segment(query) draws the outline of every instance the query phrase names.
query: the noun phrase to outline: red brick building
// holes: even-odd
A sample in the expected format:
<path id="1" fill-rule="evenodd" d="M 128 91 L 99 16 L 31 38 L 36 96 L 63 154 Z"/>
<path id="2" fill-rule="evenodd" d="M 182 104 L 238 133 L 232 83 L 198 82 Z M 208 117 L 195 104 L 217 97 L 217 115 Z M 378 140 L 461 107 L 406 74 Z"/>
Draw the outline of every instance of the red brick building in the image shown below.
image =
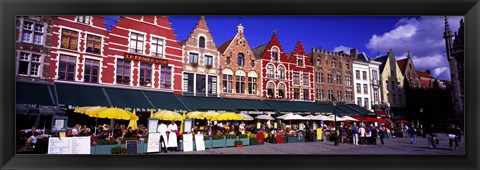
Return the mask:
<path id="1" fill-rule="evenodd" d="M 301 42 L 299 40 L 293 52 L 286 55 L 290 62 L 289 66 L 288 66 L 291 77 L 289 83 L 290 88 L 289 90 L 293 100 L 306 101 L 315 101 L 314 78 L 314 66 L 310 61 Z"/>
<path id="2" fill-rule="evenodd" d="M 213 37 L 209 29 L 204 16 L 201 16 L 188 38 L 181 42 L 183 51 L 183 95 L 206 96 L 213 96 L 217 97 L 219 93 L 219 80 L 220 66 L 219 61 L 220 55 L 218 51 Z"/>
<path id="3" fill-rule="evenodd" d="M 262 78 L 262 91 L 261 95 L 263 99 L 288 100 L 293 99 L 293 95 L 290 90 L 290 82 L 291 74 L 289 66 L 290 64 L 290 59 L 286 56 L 284 51 L 281 46 L 280 42 L 277 37 L 275 32 L 269 42 L 258 47 L 253 50 L 256 57 L 260 59 L 262 68 L 261 76 Z"/>
<path id="4" fill-rule="evenodd" d="M 106 29 L 106 24 L 104 24 L 104 18 L 100 16 L 61 16 L 55 18 L 53 22 L 52 52 L 50 56 L 53 64 L 50 68 L 50 75 L 57 81 L 61 81 L 82 83 L 103 84 L 151 89 L 181 93 L 182 51 L 166 16 L 143 16 L 121 17 L 111 29 L 111 31 Z"/>
<path id="5" fill-rule="evenodd" d="M 261 85 L 261 63 L 256 58 L 244 34 L 244 28 L 240 23 L 237 27 L 237 33 L 235 37 L 223 43 L 218 49 L 221 55 L 220 60 L 221 78 L 221 97 L 232 98 L 255 99 L 260 99 Z"/>

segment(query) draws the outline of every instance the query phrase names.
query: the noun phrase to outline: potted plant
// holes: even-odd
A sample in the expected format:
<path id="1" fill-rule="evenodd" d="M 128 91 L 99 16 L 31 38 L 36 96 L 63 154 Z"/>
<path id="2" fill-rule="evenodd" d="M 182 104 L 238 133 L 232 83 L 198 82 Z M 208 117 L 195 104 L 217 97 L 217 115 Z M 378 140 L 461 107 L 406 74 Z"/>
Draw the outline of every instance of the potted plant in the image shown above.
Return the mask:
<path id="1" fill-rule="evenodd" d="M 198 63 L 194 62 L 192 63 L 191 64 L 192 67 L 197 67 L 198 65 Z"/>
<path id="2" fill-rule="evenodd" d="M 138 138 L 134 137 L 130 137 L 128 138 L 123 138 L 121 141 L 122 144 L 125 144 L 127 140 L 138 140 Z"/>
<path id="3" fill-rule="evenodd" d="M 243 141 L 241 140 L 236 140 L 235 143 L 235 147 L 243 147 Z"/>
<path id="4" fill-rule="evenodd" d="M 288 138 L 286 133 L 282 133 L 282 142 L 284 143 L 288 143 Z"/>
<path id="5" fill-rule="evenodd" d="M 243 141 L 243 145 L 246 146 L 250 145 L 250 140 L 247 134 L 243 134 L 239 135 L 239 140 L 242 140 Z"/>
<path id="6" fill-rule="evenodd" d="M 226 147 L 231 147 L 235 146 L 235 141 L 237 140 L 237 136 L 234 134 L 227 134 L 226 136 L 225 134 L 226 140 Z"/>
<path id="7" fill-rule="evenodd" d="M 117 147 L 112 147 L 110 151 L 112 155 L 113 154 L 126 154 L 127 152 L 127 148 L 120 146 L 115 146 Z"/>
<path id="8" fill-rule="evenodd" d="M 208 69 L 211 69 L 212 67 L 212 65 L 210 64 L 208 64 L 204 66 Z"/>
<path id="9" fill-rule="evenodd" d="M 120 141 L 118 141 L 118 142 L 113 139 L 109 139 L 111 140 L 97 140 L 97 143 L 95 147 L 95 154 L 111 154 L 111 149 L 116 146 L 121 146 Z"/>
<path id="10" fill-rule="evenodd" d="M 214 148 L 223 147 L 223 148 L 227 146 L 225 146 L 226 144 L 226 140 L 225 136 L 221 135 L 213 135 L 212 138 L 212 146 L 210 147 Z"/>
<path id="11" fill-rule="evenodd" d="M 204 135 L 204 141 L 205 149 L 211 149 L 212 147 L 212 138 L 208 136 Z"/>

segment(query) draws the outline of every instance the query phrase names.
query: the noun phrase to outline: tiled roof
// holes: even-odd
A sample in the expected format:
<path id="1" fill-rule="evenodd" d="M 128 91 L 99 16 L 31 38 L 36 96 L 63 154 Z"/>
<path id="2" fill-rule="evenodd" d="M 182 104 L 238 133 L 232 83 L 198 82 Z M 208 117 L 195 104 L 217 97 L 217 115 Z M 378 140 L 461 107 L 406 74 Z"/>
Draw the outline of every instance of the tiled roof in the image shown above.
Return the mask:
<path id="1" fill-rule="evenodd" d="M 256 58 L 258 59 L 262 58 L 262 55 L 266 48 L 268 44 L 269 43 L 266 43 L 257 47 L 252 50 Z"/>
<path id="2" fill-rule="evenodd" d="M 421 77 L 435 79 L 434 77 L 433 77 L 429 74 L 425 72 L 417 71 L 416 72 L 419 77 Z"/>
<path id="3" fill-rule="evenodd" d="M 372 59 L 367 55 L 363 52 L 358 54 L 357 54 L 356 58 L 364 62 L 370 62 Z"/>
<path id="4" fill-rule="evenodd" d="M 397 63 L 403 75 L 404 73 L 405 75 L 405 72 L 407 64 L 408 58 L 405 59 L 399 60 L 398 59 Z"/>
<path id="5" fill-rule="evenodd" d="M 231 39 L 223 43 L 218 49 L 218 50 L 222 55 L 224 53 L 230 44 L 233 40 L 234 38 Z"/>

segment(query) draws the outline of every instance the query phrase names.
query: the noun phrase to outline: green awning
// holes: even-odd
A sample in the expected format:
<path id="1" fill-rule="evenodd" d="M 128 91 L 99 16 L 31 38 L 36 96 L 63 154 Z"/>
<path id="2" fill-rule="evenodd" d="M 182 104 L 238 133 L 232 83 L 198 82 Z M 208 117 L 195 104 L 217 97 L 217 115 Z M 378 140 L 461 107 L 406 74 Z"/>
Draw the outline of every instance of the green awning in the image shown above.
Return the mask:
<path id="1" fill-rule="evenodd" d="M 309 111 L 305 109 L 298 105 L 294 102 L 290 101 L 279 101 L 269 100 L 265 100 L 265 102 L 269 104 L 272 108 L 281 112 L 307 112 Z"/>
<path id="2" fill-rule="evenodd" d="M 110 105 L 101 87 L 95 86 L 80 85 L 63 83 L 55 83 L 56 90 L 58 97 L 59 104 L 60 106 L 64 105 L 66 107 L 72 106 L 73 107 L 80 106 L 78 107 L 87 106 L 102 106 L 109 107 Z"/>
<path id="3" fill-rule="evenodd" d="M 206 111 L 210 110 L 229 111 L 236 111 L 235 107 L 230 106 L 226 103 L 220 98 L 214 97 L 201 97 L 187 96 L 183 96 L 179 98 L 185 103 L 189 103 L 188 104 L 187 106 L 191 109 L 189 110 Z"/>
<path id="4" fill-rule="evenodd" d="M 224 101 L 230 106 L 237 110 L 242 111 L 251 111 L 256 110 L 256 109 L 241 99 L 237 99 L 223 98 Z"/>
<path id="5" fill-rule="evenodd" d="M 324 113 L 333 112 L 333 107 L 332 109 L 331 105 L 324 105 L 312 102 L 294 102 L 298 105 L 304 108 L 310 112 L 315 113 Z"/>
<path id="6" fill-rule="evenodd" d="M 273 111 L 276 109 L 274 109 L 268 105 L 268 104 L 261 100 L 244 99 L 243 100 L 243 101 L 251 106 L 256 109 L 260 111 Z"/>
<path id="7" fill-rule="evenodd" d="M 38 107 L 41 106 L 56 106 L 55 98 L 54 97 L 53 88 L 49 85 L 45 83 L 27 82 L 21 82 L 17 81 L 16 84 L 16 103 L 19 104 L 23 104 L 34 105 Z"/>
<path id="8" fill-rule="evenodd" d="M 353 110 L 354 110 L 361 113 L 365 115 L 376 115 L 376 114 L 362 107 L 355 104 L 347 104 L 346 106 Z"/>
<path id="9" fill-rule="evenodd" d="M 155 107 L 157 109 L 176 110 L 189 110 L 180 100 L 174 93 L 162 92 L 148 91 L 144 91 L 147 97 L 152 103 Z"/>
<path id="10" fill-rule="evenodd" d="M 363 114 L 354 110 L 350 108 L 345 105 L 337 105 L 336 108 L 336 114 L 340 116 L 348 115 L 349 116 L 362 116 Z"/>
<path id="11" fill-rule="evenodd" d="M 146 110 L 154 108 L 154 107 L 143 93 L 141 90 L 128 89 L 114 88 L 110 88 L 104 87 L 105 90 L 112 104 L 112 107 L 127 108 L 139 110 Z"/>

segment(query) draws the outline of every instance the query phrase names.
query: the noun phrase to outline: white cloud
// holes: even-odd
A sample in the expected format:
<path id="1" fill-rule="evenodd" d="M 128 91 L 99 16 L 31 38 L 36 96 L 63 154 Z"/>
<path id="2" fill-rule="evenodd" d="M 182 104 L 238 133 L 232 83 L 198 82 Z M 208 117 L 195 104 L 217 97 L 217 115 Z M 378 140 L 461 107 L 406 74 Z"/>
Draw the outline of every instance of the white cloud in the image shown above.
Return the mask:
<path id="1" fill-rule="evenodd" d="M 450 78 L 450 71 L 449 67 L 441 67 L 437 68 L 433 68 L 431 72 L 432 76 L 437 77 L 442 80 L 446 80 L 445 79 L 449 80 Z"/>
<path id="2" fill-rule="evenodd" d="M 380 35 L 374 34 L 370 39 L 366 46 L 370 51 L 376 55 L 385 55 L 391 48 L 396 58 L 401 59 L 406 58 L 408 50 L 410 51 L 416 69 L 422 71 L 429 69 L 431 70 L 436 69 L 437 73 L 432 75 L 440 79 L 449 79 L 450 77 L 449 73 L 445 71 L 450 69 L 439 69 L 444 67 L 448 67 L 448 61 L 445 52 L 445 42 L 443 38 L 444 26 L 445 21 L 443 16 L 424 16 L 426 17 L 412 18 L 401 18 L 391 30 Z M 464 18 L 460 16 L 456 17 L 448 17 L 450 28 L 453 32 L 458 31 L 459 25 L 459 21 Z M 377 48 L 379 53 L 377 53 Z"/>
<path id="3" fill-rule="evenodd" d="M 350 54 L 350 50 L 353 48 L 345 46 L 341 45 L 342 46 L 338 46 L 333 49 L 334 52 L 338 52 L 343 51 L 347 54 Z"/>

